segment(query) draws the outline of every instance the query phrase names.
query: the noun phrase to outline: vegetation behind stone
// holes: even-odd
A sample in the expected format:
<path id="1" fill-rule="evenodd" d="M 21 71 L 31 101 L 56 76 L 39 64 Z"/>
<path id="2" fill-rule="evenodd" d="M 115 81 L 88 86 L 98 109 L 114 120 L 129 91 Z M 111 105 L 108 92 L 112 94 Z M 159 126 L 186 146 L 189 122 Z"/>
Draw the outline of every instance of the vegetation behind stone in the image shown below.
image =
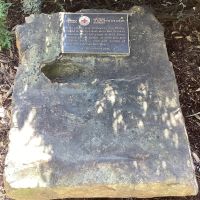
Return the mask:
<path id="1" fill-rule="evenodd" d="M 195 12 L 198 12 L 200 7 L 200 0 L 103 0 L 99 1 L 91 0 L 68 0 L 70 1 L 62 0 L 22 0 L 24 13 L 28 14 L 35 13 L 45 12 L 46 8 L 50 13 L 54 12 L 65 11 L 69 11 L 69 10 L 73 12 L 78 10 L 81 8 L 95 8 L 99 9 L 104 8 L 112 10 L 127 10 L 131 7 L 135 5 L 141 6 L 141 5 L 145 6 L 152 7 L 156 15 L 158 14 L 162 21 L 172 21 L 186 17 L 193 16 Z M 195 11 L 192 8 L 196 7 Z"/>
<path id="2" fill-rule="evenodd" d="M 42 0 L 24 0 L 22 1 L 23 3 L 23 9 L 24 13 L 28 14 L 35 13 L 40 13 L 41 8 Z"/>
<path id="3" fill-rule="evenodd" d="M 7 16 L 9 5 L 10 7 L 10 4 L 3 2 L 5 1 L 0 0 L 0 51 L 3 48 L 9 48 L 11 45 L 11 35 L 9 31 L 7 30 L 6 23 Z"/>

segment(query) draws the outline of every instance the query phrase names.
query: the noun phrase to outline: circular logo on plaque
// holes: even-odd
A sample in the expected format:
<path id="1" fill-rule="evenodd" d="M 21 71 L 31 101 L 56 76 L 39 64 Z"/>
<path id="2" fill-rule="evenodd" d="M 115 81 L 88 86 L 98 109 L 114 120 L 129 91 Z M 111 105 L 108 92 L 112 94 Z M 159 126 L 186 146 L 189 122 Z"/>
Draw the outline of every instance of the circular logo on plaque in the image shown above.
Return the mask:
<path id="1" fill-rule="evenodd" d="M 86 16 L 81 16 L 79 19 L 79 21 L 80 25 L 85 26 L 89 25 L 90 21 L 90 18 Z"/>

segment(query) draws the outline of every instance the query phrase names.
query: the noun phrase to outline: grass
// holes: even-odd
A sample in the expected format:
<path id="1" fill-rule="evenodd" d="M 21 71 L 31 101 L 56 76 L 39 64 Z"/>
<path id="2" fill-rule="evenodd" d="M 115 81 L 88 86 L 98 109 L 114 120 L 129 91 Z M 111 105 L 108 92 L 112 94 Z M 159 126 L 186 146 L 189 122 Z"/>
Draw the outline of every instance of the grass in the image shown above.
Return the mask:
<path id="1" fill-rule="evenodd" d="M 1 0 L 0 1 L 0 50 L 4 49 L 5 48 L 10 48 L 11 44 L 11 34 L 8 30 L 6 26 L 6 21 L 7 17 L 8 9 L 10 5 L 10 4 L 5 2 Z"/>

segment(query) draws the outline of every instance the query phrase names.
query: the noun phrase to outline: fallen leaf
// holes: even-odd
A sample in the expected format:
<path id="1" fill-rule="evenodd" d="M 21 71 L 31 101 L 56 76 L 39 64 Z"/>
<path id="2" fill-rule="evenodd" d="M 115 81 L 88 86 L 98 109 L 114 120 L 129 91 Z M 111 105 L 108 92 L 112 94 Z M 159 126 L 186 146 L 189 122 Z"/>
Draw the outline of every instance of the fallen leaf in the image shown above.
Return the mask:
<path id="1" fill-rule="evenodd" d="M 200 120 L 200 116 L 198 115 L 194 115 L 194 117 L 198 119 L 199 120 Z"/>
<path id="2" fill-rule="evenodd" d="M 170 34 L 174 35 L 172 34 L 179 34 L 179 32 L 177 31 L 174 31 Z"/>
<path id="3" fill-rule="evenodd" d="M 195 152 L 192 152 L 192 155 L 197 163 L 199 163 L 200 162 L 200 158 L 198 156 Z"/>
<path id="4" fill-rule="evenodd" d="M 199 87 L 196 91 L 196 92 L 200 92 L 200 88 Z"/>
<path id="5" fill-rule="evenodd" d="M 192 40 L 191 36 L 186 36 L 186 39 L 190 42 L 192 42 Z"/>
<path id="6" fill-rule="evenodd" d="M 175 36 L 175 39 L 182 39 L 184 37 L 182 36 Z"/>
<path id="7" fill-rule="evenodd" d="M 199 126 L 200 126 L 200 123 L 198 122 L 195 123 Z"/>

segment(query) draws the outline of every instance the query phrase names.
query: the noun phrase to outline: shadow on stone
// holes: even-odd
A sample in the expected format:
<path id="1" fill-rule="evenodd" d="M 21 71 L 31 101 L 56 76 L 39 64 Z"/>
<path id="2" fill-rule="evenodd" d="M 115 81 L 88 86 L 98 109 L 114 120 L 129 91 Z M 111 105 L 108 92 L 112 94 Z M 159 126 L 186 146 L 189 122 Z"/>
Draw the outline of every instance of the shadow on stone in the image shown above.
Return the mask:
<path id="1" fill-rule="evenodd" d="M 22 62 L 16 78 L 13 96 L 13 126 L 10 132 L 10 139 L 9 150 L 6 162 L 5 176 L 7 193 L 12 197 L 24 200 L 39 199 L 52 199 L 70 197 L 134 197 L 178 196 L 191 195 L 197 193 L 197 188 L 186 130 L 178 99 L 178 91 L 172 67 L 167 55 L 162 28 L 153 15 L 140 8 L 136 7 L 137 12 L 133 12 L 129 20 L 131 53 L 127 56 L 74 55 L 68 54 L 64 55 L 58 60 L 52 63 L 60 54 L 60 22 L 58 14 L 50 15 L 40 15 L 28 18 L 30 22 L 17 28 L 17 37 L 20 42 L 19 48 Z M 35 26 L 40 27 L 39 33 Z"/>

